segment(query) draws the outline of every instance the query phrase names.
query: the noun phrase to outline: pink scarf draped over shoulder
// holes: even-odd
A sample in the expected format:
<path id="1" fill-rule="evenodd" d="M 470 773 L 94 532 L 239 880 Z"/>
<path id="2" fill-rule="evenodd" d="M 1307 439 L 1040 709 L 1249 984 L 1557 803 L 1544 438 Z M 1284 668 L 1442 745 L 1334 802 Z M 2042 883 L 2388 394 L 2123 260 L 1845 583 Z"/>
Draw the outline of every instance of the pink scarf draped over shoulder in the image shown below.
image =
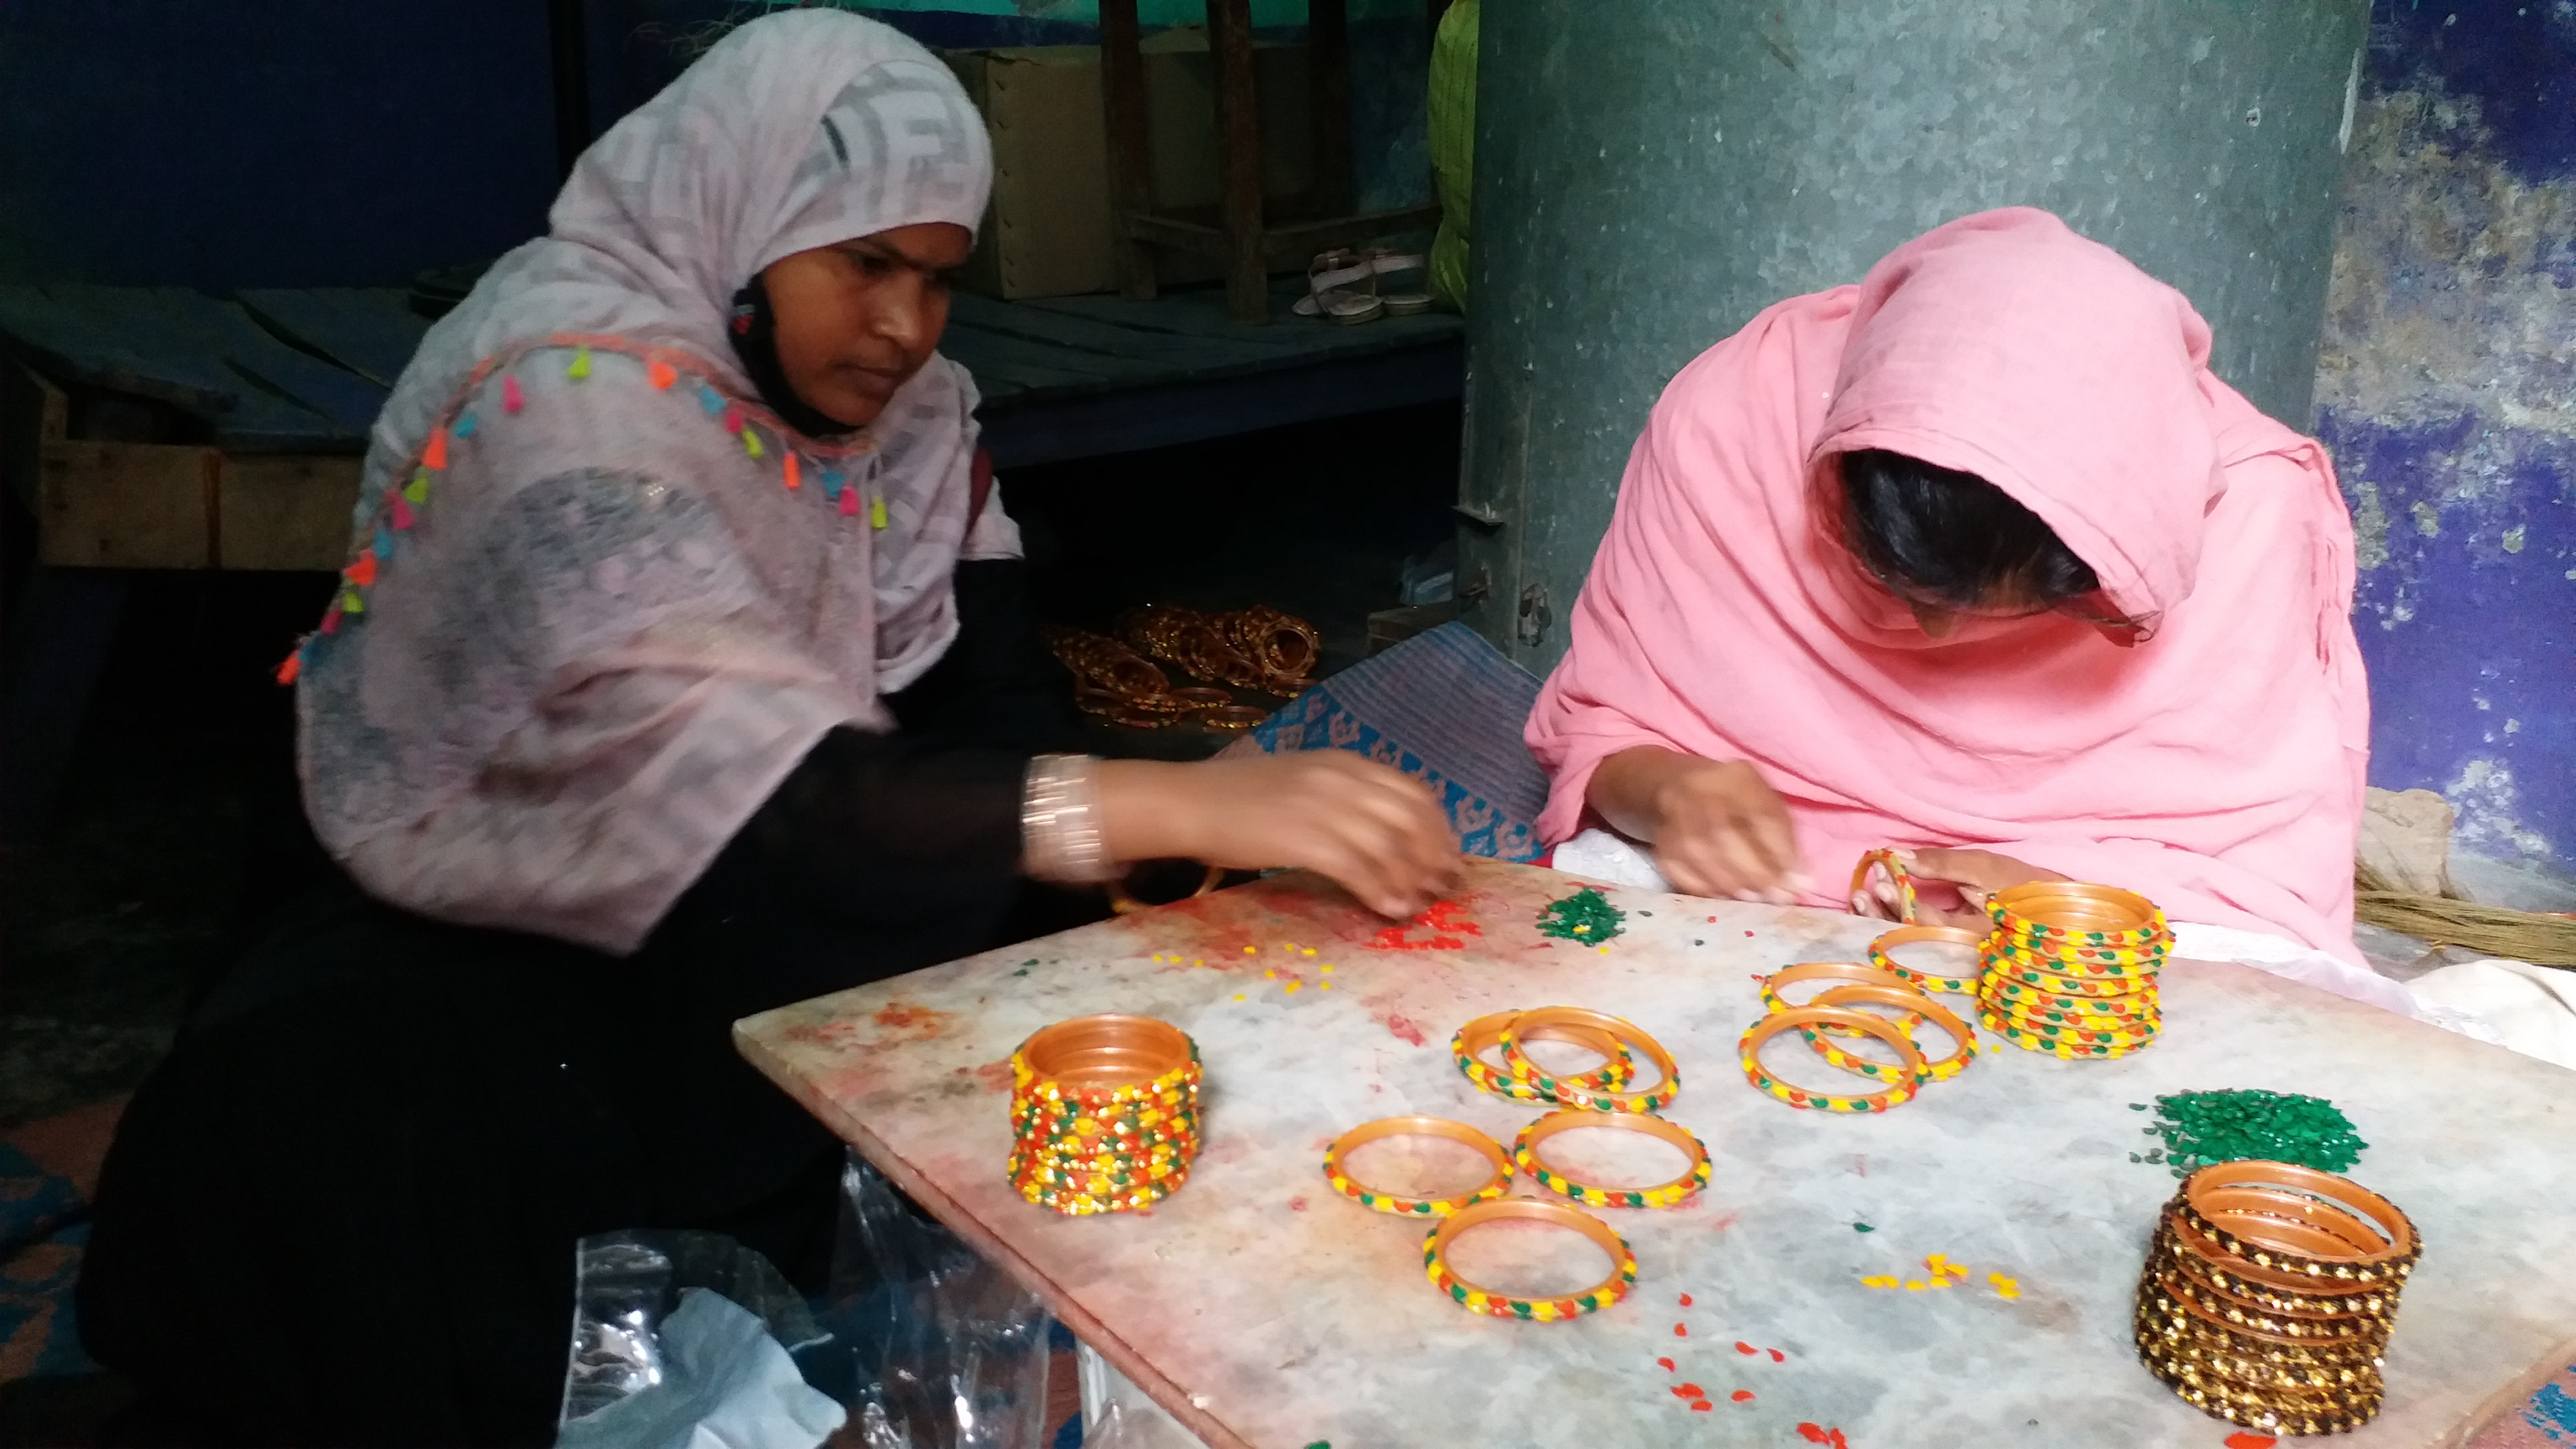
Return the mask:
<path id="1" fill-rule="evenodd" d="M 1662 395 L 1630 457 L 1611 524 L 1571 620 L 1571 642 L 1530 719 L 1526 740 L 1553 783 L 1540 834 L 1558 842 L 1582 829 L 1591 774 L 1605 758 L 1638 745 L 1752 763 L 1786 801 L 1812 888 L 1804 903 L 1836 908 L 1856 857 L 1878 845 L 1986 848 L 2073 877 L 2141 890 L 2176 919 L 2280 933 L 2352 961 L 2352 865 L 2366 763 L 2367 693 L 2349 616 L 2354 570 L 2351 526 L 2323 446 L 2262 415 L 2208 370 L 2209 327 L 2180 294 L 2043 211 L 2016 208 L 1965 217 L 1905 244 L 1858 284 L 1780 302 L 1682 369 Z M 1982 477 L 2037 514 L 2094 571 L 2119 609 L 2159 621 L 2152 639 L 2128 648 L 2067 617 L 1975 621 L 1937 641 L 1840 544 L 1838 454 L 1883 448 Z"/>

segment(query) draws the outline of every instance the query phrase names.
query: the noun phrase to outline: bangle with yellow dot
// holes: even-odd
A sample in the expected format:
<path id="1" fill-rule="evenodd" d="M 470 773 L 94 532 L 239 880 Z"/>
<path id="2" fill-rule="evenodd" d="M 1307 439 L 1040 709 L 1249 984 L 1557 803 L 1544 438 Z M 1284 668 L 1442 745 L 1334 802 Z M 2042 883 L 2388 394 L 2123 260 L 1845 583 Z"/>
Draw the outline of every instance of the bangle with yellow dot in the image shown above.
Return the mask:
<path id="1" fill-rule="evenodd" d="M 1911 1038 L 1916 1028 L 1927 1022 L 1951 1037 L 1950 1053 L 1936 1060 L 1926 1057 L 1920 1069 L 1922 1081 L 1940 1081 L 1959 1075 L 1979 1050 L 1975 1033 L 1957 1014 L 1912 990 L 1863 985 L 1833 987 L 1820 993 L 1807 1004 L 1821 1008 L 1846 1008 L 1868 1005 L 1896 1008 L 1904 1014 L 1891 1019 Z M 1846 1053 L 1820 1035 L 1820 1029 L 1801 1028 L 1809 1043 L 1830 1063 L 1878 1081 L 1900 1081 L 1901 1065 Z"/>
<path id="2" fill-rule="evenodd" d="M 2034 881 L 1997 891 L 1988 899 L 1988 913 L 2004 933 L 2054 945 L 2144 951 L 2170 944 L 2171 934 L 2164 914 L 2145 897 L 2119 888 L 2079 883 Z"/>
<path id="3" fill-rule="evenodd" d="M 1507 1197 L 1480 1202 L 1445 1217 L 1425 1238 L 1424 1259 L 1426 1273 L 1433 1285 L 1470 1311 L 1491 1316 L 1532 1321 L 1562 1321 L 1600 1310 L 1624 1298 L 1637 1277 L 1637 1262 L 1623 1237 L 1608 1225 L 1563 1203 Z M 1614 1270 L 1602 1282 L 1578 1294 L 1553 1297 L 1521 1298 L 1490 1289 L 1455 1275 L 1446 1264 L 1447 1247 L 1461 1234 L 1483 1224 L 1505 1219 L 1542 1222 L 1580 1232 L 1608 1252 Z"/>
<path id="4" fill-rule="evenodd" d="M 2059 1032 L 2023 1029 L 1987 1010 L 1979 1013 L 1980 1024 L 2015 1045 L 2070 1060 L 2112 1059 L 2125 1056 L 2152 1044 L 2158 1032 L 2149 1027 L 2130 1034 Z"/>
<path id="5" fill-rule="evenodd" d="M 1702 1190 L 1712 1178 L 1712 1163 L 1704 1143 L 1686 1129 L 1659 1117 L 1638 1114 L 1596 1115 L 1575 1111 L 1558 1111 L 1532 1122 L 1516 1136 L 1511 1156 L 1521 1172 L 1546 1189 L 1590 1206 L 1657 1208 L 1675 1205 Z M 1691 1162 L 1680 1178 L 1646 1188 L 1605 1187 L 1581 1181 L 1547 1165 L 1538 1155 L 1537 1144 L 1559 1132 L 1589 1128 L 1617 1128 L 1651 1135 L 1682 1149 Z"/>
<path id="6" fill-rule="evenodd" d="M 1334 1190 L 1374 1210 L 1397 1215 L 1446 1216 L 1479 1202 L 1502 1197 L 1514 1173 L 1514 1162 L 1491 1136 L 1465 1124 L 1428 1116 L 1406 1116 L 1374 1120 L 1349 1130 L 1329 1146 L 1322 1161 L 1325 1174 Z M 1487 1180 L 1466 1192 L 1439 1197 L 1416 1197 L 1387 1192 L 1352 1179 L 1344 1164 L 1348 1153 L 1359 1146 L 1390 1137 L 1407 1135 L 1438 1137 L 1468 1145 L 1486 1158 L 1492 1170 Z"/>
<path id="7" fill-rule="evenodd" d="M 1869 1013 L 1832 1008 L 1808 1006 L 1765 1015 L 1746 1030 L 1739 1044 L 1740 1064 L 1751 1084 L 1795 1107 L 1833 1112 L 1864 1113 L 1885 1111 L 1914 1097 L 1924 1074 L 1924 1056 L 1907 1035 L 1893 1023 Z M 1891 1046 L 1902 1059 L 1904 1078 L 1876 1094 L 1853 1096 L 1814 1092 L 1792 1085 L 1772 1075 L 1759 1061 L 1759 1049 L 1768 1038 L 1782 1031 L 1822 1025 L 1844 1026 L 1874 1037 Z"/>
<path id="8" fill-rule="evenodd" d="M 1558 1078 L 1542 1074 L 1527 1079 L 1485 1062 L 1482 1053 L 1496 1046 L 1522 1013 L 1508 1010 L 1476 1018 L 1460 1028 L 1451 1041 L 1453 1057 L 1463 1076 L 1483 1091 L 1515 1100 L 1544 1103 L 1552 1102 L 1559 1081 L 1584 1089 L 1616 1090 L 1635 1078 L 1635 1061 L 1628 1048 L 1608 1033 L 1573 1026 L 1546 1028 L 1534 1039 L 1563 1041 L 1584 1047 L 1605 1058 L 1603 1065 L 1586 1072 Z"/>
<path id="9" fill-rule="evenodd" d="M 1776 1012 L 1814 1003 L 1810 1001 L 1793 1002 L 1781 994 L 1784 988 L 1820 980 L 1838 985 L 1868 985 L 1921 994 L 1898 974 L 1876 966 L 1845 962 L 1806 962 L 1783 967 L 1766 977 L 1757 977 L 1757 991 L 1766 1011 Z M 1923 1018 L 1911 1013 L 1897 1019 L 1908 1029 Z M 1829 1034 L 1850 1035 L 1848 1031 L 1828 1027 Z"/>
<path id="10" fill-rule="evenodd" d="M 1541 1085 L 1560 1106 L 1604 1112 L 1653 1113 L 1675 1100 L 1681 1085 L 1676 1063 L 1668 1051 L 1648 1033 L 1621 1018 L 1583 1008 L 1556 1006 L 1525 1011 L 1504 1027 L 1498 1039 L 1505 1070 L 1523 1081 Z M 1547 1039 L 1542 1033 L 1566 1027 L 1582 1027 L 1607 1035 L 1646 1058 L 1660 1076 L 1653 1087 L 1640 1091 L 1580 1087 L 1571 1079 L 1551 1078 L 1519 1051 L 1519 1041 Z"/>
<path id="11" fill-rule="evenodd" d="M 1866 899 L 1864 893 L 1872 869 L 1883 869 L 1888 875 L 1898 896 L 1898 920 L 1905 925 L 1915 925 L 1918 912 L 1918 900 L 1916 890 L 1897 850 L 1883 848 L 1867 851 L 1859 858 L 1852 875 L 1849 895 L 1856 899 Z"/>
<path id="12" fill-rule="evenodd" d="M 1867 952 L 1869 963 L 1923 990 L 1972 995 L 1977 988 L 1978 975 L 1950 975 L 1909 967 L 1893 959 L 1892 949 L 1906 945 L 1930 942 L 1983 948 L 1989 937 L 1976 932 L 1944 926 L 1906 925 L 1880 935 L 1870 945 Z"/>

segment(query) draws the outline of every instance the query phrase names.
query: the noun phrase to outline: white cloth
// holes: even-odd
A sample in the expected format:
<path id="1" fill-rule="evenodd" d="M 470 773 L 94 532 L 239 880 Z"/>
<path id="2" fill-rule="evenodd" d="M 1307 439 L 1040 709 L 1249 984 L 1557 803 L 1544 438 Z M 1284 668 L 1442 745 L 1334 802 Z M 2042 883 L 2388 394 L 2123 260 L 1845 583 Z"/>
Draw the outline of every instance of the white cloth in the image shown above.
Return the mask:
<path id="1" fill-rule="evenodd" d="M 2284 936 L 2180 921 L 2171 923 L 2175 937 L 2174 954 L 2188 959 L 2235 962 L 2410 1017 L 2422 1017 L 2406 987 Z M 1551 861 L 1555 869 L 1613 884 L 1659 891 L 1672 890 L 1645 847 L 1613 832 L 1590 827 L 1557 847 Z"/>
<path id="2" fill-rule="evenodd" d="M 2576 1069 L 2576 971 L 2492 958 L 2441 967 L 2415 979 L 2410 986 L 2425 1018 L 2448 1028 L 2560 1066 Z"/>
<path id="3" fill-rule="evenodd" d="M 980 119 L 946 66 L 887 26 L 820 8 L 745 23 L 584 153 L 552 210 L 550 234 L 510 252 L 426 338 L 373 429 L 347 587 L 302 655 L 300 757 L 308 812 L 324 844 L 372 894 L 435 917 L 549 934 L 614 952 L 631 951 L 809 749 L 833 726 L 888 727 L 879 698 L 923 674 L 956 635 L 952 575 L 959 556 L 1015 556 L 1017 530 L 990 504 L 968 539 L 976 393 L 965 370 L 934 356 L 860 439 L 838 445 L 795 435 L 759 404 L 725 333 L 735 293 L 764 267 L 789 254 L 917 222 L 979 223 L 990 185 L 990 150 Z M 845 488 L 865 493 L 866 507 L 835 506 Z"/>

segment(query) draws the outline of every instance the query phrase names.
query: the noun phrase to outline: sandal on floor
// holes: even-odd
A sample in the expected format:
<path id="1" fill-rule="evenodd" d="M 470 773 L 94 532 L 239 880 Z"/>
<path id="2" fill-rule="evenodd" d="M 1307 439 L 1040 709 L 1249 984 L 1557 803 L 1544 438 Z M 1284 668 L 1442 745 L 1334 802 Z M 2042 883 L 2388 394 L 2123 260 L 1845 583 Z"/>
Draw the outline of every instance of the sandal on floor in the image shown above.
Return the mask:
<path id="1" fill-rule="evenodd" d="M 1410 315 L 1428 311 L 1434 301 L 1427 290 L 1426 258 L 1420 254 L 1400 253 L 1384 249 L 1373 249 L 1363 254 L 1365 259 L 1379 277 L 1409 272 L 1413 274 L 1410 284 L 1397 290 L 1379 291 L 1378 296 L 1387 313 L 1394 315 Z"/>
<path id="2" fill-rule="evenodd" d="M 1325 317 L 1338 324 L 1351 325 L 1371 321 L 1385 314 L 1385 305 L 1375 293 L 1376 269 L 1369 259 L 1345 249 L 1318 253 L 1308 270 L 1309 295 L 1291 305 L 1297 315 Z"/>

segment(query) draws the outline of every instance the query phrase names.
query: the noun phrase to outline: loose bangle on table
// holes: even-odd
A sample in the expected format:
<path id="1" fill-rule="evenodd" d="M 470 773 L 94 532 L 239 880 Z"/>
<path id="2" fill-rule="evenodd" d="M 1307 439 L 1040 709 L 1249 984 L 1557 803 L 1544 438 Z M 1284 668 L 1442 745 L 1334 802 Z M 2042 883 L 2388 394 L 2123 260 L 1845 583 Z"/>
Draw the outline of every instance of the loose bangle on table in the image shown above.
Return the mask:
<path id="1" fill-rule="evenodd" d="M 1405 1116 L 1374 1120 L 1349 1130 L 1327 1147 L 1323 1164 L 1325 1174 L 1335 1191 L 1377 1211 L 1394 1214 L 1449 1215 L 1477 1202 L 1503 1196 L 1514 1172 L 1513 1160 L 1492 1137 L 1467 1125 L 1429 1116 Z M 1350 1150 L 1369 1142 L 1406 1135 L 1439 1137 L 1469 1145 L 1487 1159 L 1493 1171 L 1486 1181 L 1467 1192 L 1434 1198 L 1419 1198 L 1393 1194 L 1360 1183 L 1350 1176 L 1343 1162 Z"/>
<path id="2" fill-rule="evenodd" d="M 1710 1180 L 1713 1166 L 1704 1144 L 1686 1129 L 1659 1117 L 1641 1114 L 1600 1115 L 1576 1111 L 1559 1111 L 1533 1121 L 1517 1135 L 1512 1152 L 1519 1170 L 1545 1188 L 1588 1205 L 1652 1208 L 1671 1206 L 1702 1190 Z M 1580 1181 L 1546 1165 L 1536 1152 L 1537 1144 L 1558 1132 L 1588 1128 L 1617 1128 L 1651 1135 L 1682 1149 L 1691 1159 L 1686 1173 L 1664 1184 L 1643 1188 L 1604 1187 Z"/>
<path id="3" fill-rule="evenodd" d="M 1505 1068 L 1529 1081 L 1540 1072 L 1519 1049 L 1521 1039 L 1539 1040 L 1542 1028 L 1584 1027 L 1607 1034 L 1645 1057 L 1661 1074 L 1654 1086 L 1644 1091 L 1580 1087 L 1565 1079 L 1538 1078 L 1554 1081 L 1553 1100 L 1564 1106 L 1604 1112 L 1651 1113 L 1663 1108 L 1677 1097 L 1681 1085 L 1677 1065 L 1668 1051 L 1648 1033 L 1621 1018 L 1581 1008 L 1558 1006 L 1527 1010 L 1505 1028 L 1498 1040 Z"/>
<path id="4" fill-rule="evenodd" d="M 1447 1216 L 1426 1236 L 1424 1254 L 1426 1273 L 1434 1285 L 1470 1311 L 1500 1317 L 1547 1322 L 1568 1319 L 1609 1306 L 1626 1295 L 1637 1276 L 1637 1263 L 1624 1238 L 1608 1225 L 1563 1203 L 1508 1197 L 1484 1201 Z M 1447 1249 L 1459 1234 L 1482 1224 L 1507 1219 L 1537 1221 L 1578 1231 L 1608 1252 L 1614 1266 L 1611 1275 L 1585 1292 L 1567 1296 L 1525 1299 L 1494 1291 L 1457 1276 L 1446 1264 Z"/>
<path id="5" fill-rule="evenodd" d="M 1926 942 L 1938 942 L 1982 949 L 1988 940 L 1985 934 L 1944 926 L 1906 925 L 1880 935 L 1869 945 L 1867 953 L 1870 964 L 1894 975 L 1920 989 L 1958 994 L 1974 994 L 1978 985 L 1978 975 L 1959 976 L 1943 975 L 1907 967 L 1894 960 L 1890 952 L 1893 947 Z"/>
<path id="6" fill-rule="evenodd" d="M 2030 882 L 1996 891 L 1988 898 L 1988 912 L 2003 931 L 2047 941 L 2110 948 L 2144 949 L 2170 939 L 2170 931 L 2162 912 L 2143 896 L 2119 888 L 2073 882 Z"/>
<path id="7" fill-rule="evenodd" d="M 1812 1004 L 1812 1000 L 1793 1002 L 1779 994 L 1781 988 L 1811 981 L 1824 981 L 1840 984 L 1866 985 L 1902 991 L 1919 996 L 1920 992 L 1897 973 L 1877 966 L 1846 962 L 1808 962 L 1783 967 L 1767 976 L 1757 978 L 1759 996 L 1767 1012 L 1777 1012 Z M 1909 1011 L 1899 1022 L 1909 1028 L 1923 1018 Z"/>
<path id="8" fill-rule="evenodd" d="M 1882 1112 L 1911 1098 L 1918 1089 L 1925 1068 L 1922 1054 L 1908 1036 L 1893 1023 L 1869 1013 L 1830 1008 L 1802 1007 L 1765 1015 L 1746 1030 L 1739 1044 L 1740 1063 L 1750 1083 L 1795 1107 L 1840 1112 Z M 1847 1026 L 1888 1043 L 1903 1059 L 1907 1078 L 1874 1095 L 1849 1097 L 1807 1091 L 1774 1078 L 1757 1060 L 1761 1044 L 1780 1031 L 1819 1025 Z"/>
<path id="9" fill-rule="evenodd" d="M 1883 848 L 1867 851 L 1861 856 L 1853 872 L 1849 893 L 1852 897 L 1868 899 L 1863 893 L 1872 867 L 1885 868 L 1898 895 L 1898 920 L 1905 925 L 1915 925 L 1918 909 L 1918 896 L 1912 881 L 1896 850 Z"/>
<path id="10" fill-rule="evenodd" d="M 1988 1009 L 1979 1011 L 1979 1024 L 2015 1045 L 2072 1060 L 2116 1059 L 2144 1048 L 2156 1039 L 2157 1029 L 2142 1026 L 2136 1033 L 2081 1033 L 2061 1028 L 2024 1028 Z"/>
<path id="11" fill-rule="evenodd" d="M 1893 1007 L 1906 1012 L 1904 1017 L 1894 1018 L 1911 1038 L 1914 1027 L 1926 1021 L 1952 1037 L 1952 1050 L 1938 1061 L 1927 1058 L 1920 1070 L 1923 1082 L 1945 1080 L 1961 1072 L 1979 1049 L 1974 1031 L 1952 1011 L 1910 990 L 1897 991 L 1868 984 L 1833 987 L 1812 998 L 1808 1005 L 1821 1008 L 1846 1008 L 1859 1004 Z M 1894 1080 L 1901 1066 L 1845 1053 L 1822 1037 L 1821 1029 L 1803 1030 L 1808 1040 L 1828 1062 L 1876 1080 Z"/>
<path id="12" fill-rule="evenodd" d="M 2391 1202 L 2338 1175 L 2287 1163 L 2255 1160 L 2215 1164 L 2198 1169 L 2186 1178 L 2174 1204 L 2182 1221 L 2231 1256 L 2265 1270 L 2345 1283 L 2398 1285 L 2409 1275 L 2421 1252 L 2421 1242 L 2410 1219 Z M 2385 1246 L 2377 1252 L 2356 1251 L 2352 1257 L 2324 1257 L 2277 1248 L 2253 1232 L 2235 1232 L 2235 1223 L 2218 1221 L 2225 1209 L 2203 1209 L 2201 1203 L 2220 1190 L 2251 1185 L 2291 1189 L 2314 1204 L 2316 1219 L 2330 1213 L 2374 1230 Z"/>
<path id="13" fill-rule="evenodd" d="M 1561 1081 L 1586 1090 L 1617 1090 L 1635 1077 L 1634 1058 L 1627 1046 L 1607 1032 L 1575 1025 L 1542 1026 L 1527 1039 L 1568 1042 L 1583 1047 L 1604 1058 L 1604 1065 L 1587 1072 L 1559 1077 L 1541 1076 L 1528 1080 L 1483 1062 L 1482 1053 L 1498 1044 L 1504 1034 L 1523 1013 L 1508 1010 L 1479 1017 L 1462 1026 L 1452 1039 L 1453 1057 L 1463 1076 L 1482 1090 L 1518 1101 L 1553 1103 L 1556 1084 Z"/>

